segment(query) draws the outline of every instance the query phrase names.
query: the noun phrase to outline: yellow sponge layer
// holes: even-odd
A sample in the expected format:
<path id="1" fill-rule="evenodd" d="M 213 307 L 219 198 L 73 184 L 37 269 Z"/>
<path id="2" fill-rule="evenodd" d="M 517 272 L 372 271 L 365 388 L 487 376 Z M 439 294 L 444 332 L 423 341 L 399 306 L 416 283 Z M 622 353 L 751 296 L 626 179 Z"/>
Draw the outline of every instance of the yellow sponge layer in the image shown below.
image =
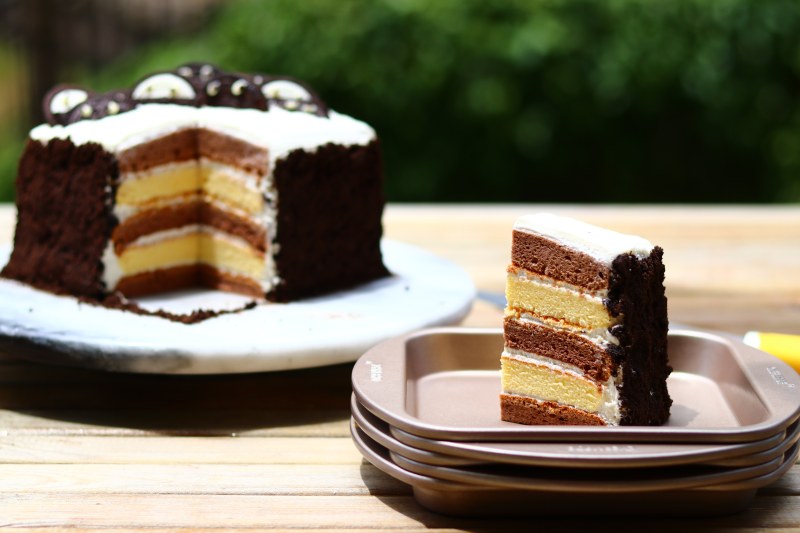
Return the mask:
<path id="1" fill-rule="evenodd" d="M 210 234 L 201 232 L 184 235 L 149 244 L 127 247 L 118 258 L 119 265 L 124 275 L 132 275 L 143 272 L 180 265 L 202 263 L 260 280 L 264 278 L 265 261 L 263 256 L 253 249 Z"/>
<path id="2" fill-rule="evenodd" d="M 503 355 L 501 359 L 501 375 L 503 392 L 507 393 L 533 397 L 545 401 L 552 401 L 571 406 L 593 413 L 600 412 L 603 405 L 603 399 L 602 390 L 593 382 L 573 374 L 561 372 L 547 366 L 521 360 Z"/>
<path id="3" fill-rule="evenodd" d="M 199 262 L 245 275 L 258 280 L 263 279 L 265 274 L 265 260 L 263 256 L 251 247 L 235 244 L 228 240 L 205 233 L 201 233 L 197 236 L 199 241 Z"/>
<path id="4" fill-rule="evenodd" d="M 155 168 L 132 179 L 123 179 L 117 191 L 116 198 L 116 203 L 120 205 L 133 206 L 141 206 L 162 198 L 178 196 L 198 191 L 200 187 L 200 176 L 196 162 L 192 162 L 167 165 Z"/>
<path id="5" fill-rule="evenodd" d="M 204 165 L 193 162 L 173 164 L 157 167 L 135 177 L 123 180 L 117 191 L 116 201 L 118 205 L 133 206 L 144 206 L 162 199 L 200 192 L 205 195 L 231 205 L 252 214 L 259 214 L 264 206 L 263 196 L 258 191 L 247 187 L 239 180 L 223 165 Z"/>
<path id="6" fill-rule="evenodd" d="M 216 165 L 211 167 L 201 166 L 202 192 L 206 195 L 239 208 L 251 214 L 258 214 L 264 209 L 264 199 L 258 191 L 245 187 L 228 173 L 224 167 Z"/>
<path id="7" fill-rule="evenodd" d="M 618 319 L 611 316 L 600 298 L 592 298 L 575 290 L 530 279 L 521 278 L 511 272 L 507 276 L 506 295 L 509 310 L 528 312 L 535 315 L 566 322 L 588 330 L 599 328 L 609 328 L 617 323 Z"/>

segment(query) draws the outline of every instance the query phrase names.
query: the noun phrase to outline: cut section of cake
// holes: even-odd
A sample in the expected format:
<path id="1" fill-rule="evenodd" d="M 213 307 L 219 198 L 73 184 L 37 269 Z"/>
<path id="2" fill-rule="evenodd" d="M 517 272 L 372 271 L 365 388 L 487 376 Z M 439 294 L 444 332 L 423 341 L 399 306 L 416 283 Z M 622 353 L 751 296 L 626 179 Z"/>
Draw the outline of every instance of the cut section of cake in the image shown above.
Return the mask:
<path id="1" fill-rule="evenodd" d="M 622 234 L 564 217 L 548 214 L 538 214 L 520 217 L 513 227 L 511 261 L 507 271 L 506 295 L 507 305 L 504 326 L 504 348 L 501 358 L 501 415 L 503 420 L 523 424 L 596 425 L 661 425 L 668 420 L 671 403 L 666 381 L 671 370 L 667 358 L 667 305 L 664 287 L 663 250 L 642 238 Z"/>
<path id="2" fill-rule="evenodd" d="M 378 138 L 370 125 L 329 109 L 313 91 L 295 79 L 264 75 L 226 73 L 210 65 L 188 64 L 170 72 L 158 72 L 144 78 L 131 89 L 97 94 L 72 86 L 56 87 L 44 100 L 48 122 L 33 129 L 20 162 L 17 180 L 18 219 L 12 256 L 2 275 L 52 291 L 96 300 L 115 292 L 130 297 L 198 286 L 237 292 L 274 301 L 286 301 L 347 288 L 388 275 L 380 252 L 383 178 Z"/>

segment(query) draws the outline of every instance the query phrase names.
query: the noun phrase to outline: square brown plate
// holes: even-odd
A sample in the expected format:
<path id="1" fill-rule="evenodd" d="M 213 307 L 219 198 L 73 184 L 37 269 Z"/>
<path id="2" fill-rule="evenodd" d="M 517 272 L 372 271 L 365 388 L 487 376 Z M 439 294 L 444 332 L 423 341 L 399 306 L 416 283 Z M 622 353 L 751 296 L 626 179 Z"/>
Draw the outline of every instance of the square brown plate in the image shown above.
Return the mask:
<path id="1" fill-rule="evenodd" d="M 617 470 L 597 470 L 507 465 L 489 465 L 470 467 L 448 467 L 428 465 L 408 458 L 390 450 L 390 457 L 395 464 L 404 469 L 419 474 L 456 482 L 508 489 L 535 490 L 544 490 L 552 492 L 616 493 L 647 492 L 667 490 L 679 490 L 741 481 L 768 474 L 779 468 L 784 462 L 784 453 L 764 463 L 740 468 L 726 468 L 703 466 L 678 466 L 667 468 L 648 468 Z M 785 454 L 796 457 L 798 448 L 794 444 Z"/>
<path id="2" fill-rule="evenodd" d="M 618 443 L 582 444 L 550 442 L 471 442 L 434 440 L 416 436 L 390 426 L 360 406 L 353 396 L 351 400 L 352 416 L 357 425 L 371 438 L 391 451 L 421 463 L 437 466 L 471 466 L 503 463 L 517 465 L 571 468 L 597 468 L 612 469 L 666 467 L 684 465 L 701 465 L 723 467 L 743 467 L 761 464 L 784 454 L 787 449 L 800 439 L 800 422 L 795 422 L 786 430 L 763 440 L 741 443 L 636 443 L 632 444 Z"/>
<path id="3" fill-rule="evenodd" d="M 781 477 L 793 466 L 797 456 L 796 445 L 779 467 L 766 474 L 738 481 L 689 489 L 661 490 L 646 492 L 633 491 L 618 493 L 506 489 L 449 481 L 408 471 L 393 462 L 388 451 L 365 434 L 351 420 L 351 431 L 355 445 L 368 461 L 388 475 L 412 486 L 415 499 L 423 506 L 433 511 L 456 516 L 540 516 L 545 515 L 594 516 L 610 515 L 639 516 L 709 516 L 743 511 L 751 502 L 758 488 L 768 485 Z"/>
<path id="4" fill-rule="evenodd" d="M 692 330 L 677 330 L 669 332 L 669 360 L 674 369 L 667 385 L 674 402 L 667 425 L 655 427 L 633 426 L 607 427 L 568 426 L 524 426 L 500 420 L 499 397 L 500 390 L 499 361 L 503 343 L 502 329 L 437 328 L 418 332 L 381 343 L 364 354 L 355 364 L 352 376 L 353 390 L 360 404 L 389 424 L 413 435 L 433 439 L 462 441 L 662 442 L 749 442 L 766 439 L 785 429 L 800 415 L 800 377 L 785 363 L 730 336 Z"/>

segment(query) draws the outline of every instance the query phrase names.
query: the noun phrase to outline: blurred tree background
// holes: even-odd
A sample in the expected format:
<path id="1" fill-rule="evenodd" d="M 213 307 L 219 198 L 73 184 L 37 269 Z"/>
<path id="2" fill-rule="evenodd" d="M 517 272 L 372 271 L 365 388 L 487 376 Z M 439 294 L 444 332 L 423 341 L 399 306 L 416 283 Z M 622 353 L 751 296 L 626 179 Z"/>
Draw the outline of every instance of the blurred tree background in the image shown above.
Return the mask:
<path id="1" fill-rule="evenodd" d="M 505 0 L 497 3 L 480 0 L 187 0 L 74 0 L 0 0 L 3 41 L 0 45 L 0 118 L 7 126 L 0 133 L 0 200 L 11 200 L 11 179 L 27 128 L 40 119 L 38 108 L 42 93 L 59 81 L 78 82 L 98 90 L 128 86 L 151 70 L 172 68 L 185 61 L 210 61 L 226 69 L 291 75 L 308 81 L 333 108 L 371 123 L 382 138 L 387 177 L 386 192 L 391 201 L 628 202 L 795 202 L 800 200 L 800 3 L 795 0 L 673 0 L 665 3 L 648 0 Z"/>

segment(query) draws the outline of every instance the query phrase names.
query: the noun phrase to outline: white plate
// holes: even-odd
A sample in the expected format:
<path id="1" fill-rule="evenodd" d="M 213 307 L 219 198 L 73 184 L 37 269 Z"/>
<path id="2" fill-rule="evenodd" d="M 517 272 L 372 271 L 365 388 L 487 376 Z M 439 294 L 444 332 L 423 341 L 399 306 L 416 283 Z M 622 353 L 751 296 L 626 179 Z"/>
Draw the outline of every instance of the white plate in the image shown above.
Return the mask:
<path id="1" fill-rule="evenodd" d="M 231 373 L 284 370 L 354 361 L 369 348 L 383 340 L 429 326 L 459 323 L 470 310 L 476 291 L 468 275 L 456 265 L 410 245 L 385 240 L 382 247 L 386 266 L 393 275 L 346 291 L 286 304 L 265 303 L 243 312 L 218 316 L 192 325 L 81 303 L 74 298 L 54 295 L 10 280 L 0 279 L 0 352 L 50 363 L 117 371 L 186 374 Z M 218 310 L 239 307 L 250 299 L 217 291 L 195 290 L 136 301 L 144 307 L 183 313 L 199 307 Z M 0 265 L 6 264 L 10 249 L 0 247 Z"/>

